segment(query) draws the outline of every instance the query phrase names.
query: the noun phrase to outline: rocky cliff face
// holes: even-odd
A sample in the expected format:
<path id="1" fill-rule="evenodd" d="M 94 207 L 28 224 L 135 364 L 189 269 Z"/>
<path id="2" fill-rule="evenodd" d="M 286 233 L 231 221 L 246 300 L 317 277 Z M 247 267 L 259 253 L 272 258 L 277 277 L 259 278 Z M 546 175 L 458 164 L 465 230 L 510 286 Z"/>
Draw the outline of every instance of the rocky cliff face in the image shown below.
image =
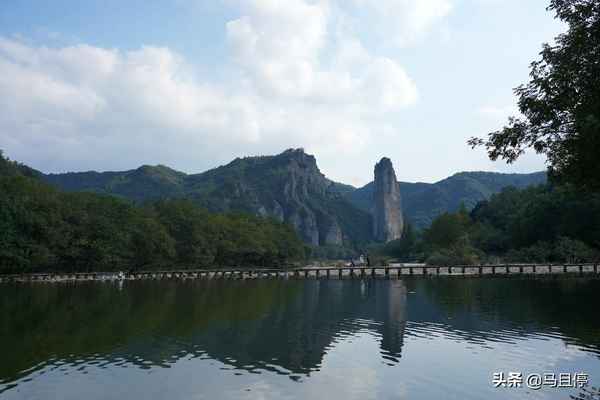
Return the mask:
<path id="1" fill-rule="evenodd" d="M 342 245 L 342 234 L 334 216 L 330 215 L 311 200 L 327 198 L 328 194 L 327 190 L 331 182 L 319 171 L 314 156 L 306 154 L 302 149 L 297 150 L 288 150 L 282 154 L 287 158 L 287 165 L 283 171 L 283 195 L 281 199 L 284 206 L 277 204 L 282 210 L 281 219 L 292 224 L 306 242 L 312 245 Z"/>
<path id="2" fill-rule="evenodd" d="M 403 218 L 401 208 L 400 192 L 399 187 L 392 164 L 390 159 L 383 157 L 380 162 L 375 165 L 374 174 L 373 209 L 373 235 L 376 241 L 387 242 L 400 238 L 403 230 Z"/>
<path id="3" fill-rule="evenodd" d="M 197 197 L 199 202 L 216 211 L 241 210 L 275 218 L 292 225 L 306 243 L 314 246 L 325 245 L 351 245 L 355 243 L 368 241 L 370 218 L 369 214 L 351 205 L 340 192 L 347 188 L 328 179 L 320 172 L 314 156 L 307 154 L 301 149 L 290 149 L 276 156 L 250 157 L 235 160 L 228 165 L 194 176 L 190 176 L 190 181 L 195 193 L 203 193 Z M 203 188 L 214 188 L 206 193 Z"/>
<path id="4" fill-rule="evenodd" d="M 161 166 L 140 168 L 130 171 L 97 173 L 91 172 L 68 174 L 46 175 L 43 179 L 66 190 L 85 190 L 116 195 L 138 201 L 145 201 L 163 198 L 183 197 L 188 198 L 214 212 L 225 212 L 240 211 L 274 218 L 292 225 L 308 245 L 341 245 L 355 247 L 371 241 L 371 217 L 368 211 L 362 210 L 351 204 L 344 194 L 356 189 L 329 180 L 319 170 L 315 157 L 299 149 L 289 149 L 279 155 L 238 158 L 223 166 L 198 174 L 184 174 Z"/>

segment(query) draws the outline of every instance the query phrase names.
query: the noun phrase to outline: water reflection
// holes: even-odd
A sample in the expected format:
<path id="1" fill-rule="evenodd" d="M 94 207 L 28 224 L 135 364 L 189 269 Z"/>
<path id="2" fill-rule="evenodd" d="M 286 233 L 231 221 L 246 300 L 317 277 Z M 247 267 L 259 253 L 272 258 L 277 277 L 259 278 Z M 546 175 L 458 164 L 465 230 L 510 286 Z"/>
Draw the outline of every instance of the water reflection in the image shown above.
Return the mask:
<path id="1" fill-rule="evenodd" d="M 541 349 L 539 341 L 561 342 L 580 352 L 598 353 L 600 338 L 596 296 L 600 281 L 572 279 L 415 279 L 411 280 L 307 280 L 128 282 L 121 288 L 111 283 L 85 283 L 58 285 L 4 285 L 0 290 L 0 393 L 57 371 L 68 375 L 98 368 L 106 370 L 122 367 L 151 371 L 157 368 L 169 368 L 180 362 L 205 361 L 232 376 L 248 373 L 270 373 L 289 377 L 294 382 L 305 380 L 324 368 L 324 360 L 333 349 L 352 343 L 347 355 L 364 351 L 361 344 L 367 336 L 378 343 L 378 358 L 387 368 L 401 364 L 407 340 L 413 340 L 409 350 L 418 352 L 419 360 L 438 359 L 453 351 L 447 342 L 456 342 L 465 351 L 475 353 L 495 348 L 497 343 L 514 344 L 512 360 L 526 360 Z M 440 338 L 444 339 L 444 348 L 436 348 Z M 523 345 L 527 338 L 536 340 Z M 432 368 L 426 363 L 418 368 Z M 431 342 L 430 348 L 421 344 Z"/>

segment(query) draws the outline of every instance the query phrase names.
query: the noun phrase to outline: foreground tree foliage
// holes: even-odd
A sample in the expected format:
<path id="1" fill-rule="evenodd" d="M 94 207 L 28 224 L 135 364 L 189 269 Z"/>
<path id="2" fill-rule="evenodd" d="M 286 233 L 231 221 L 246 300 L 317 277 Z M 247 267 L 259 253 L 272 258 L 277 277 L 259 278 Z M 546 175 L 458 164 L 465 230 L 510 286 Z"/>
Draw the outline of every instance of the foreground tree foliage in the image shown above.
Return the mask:
<path id="1" fill-rule="evenodd" d="M 554 187 L 547 185 L 523 189 L 507 188 L 487 201 L 480 202 L 469 214 L 463 207 L 457 213 L 445 213 L 437 217 L 429 228 L 425 229 L 416 240 L 405 238 L 388 244 L 381 250 L 385 255 L 405 261 L 425 261 L 431 264 L 446 265 L 509 262 L 595 262 L 600 260 L 600 194 L 580 191 L 571 186 Z"/>
<path id="2" fill-rule="evenodd" d="M 548 9 L 555 12 L 557 17 L 568 25 L 568 31 L 558 36 L 554 45 L 544 44 L 540 60 L 531 64 L 530 82 L 515 89 L 522 118 L 510 118 L 507 126 L 501 130 L 490 133 L 486 139 L 473 138 L 468 142 L 473 146 L 485 145 L 492 160 L 500 158 L 510 163 L 515 161 L 528 147 L 547 156 L 550 176 L 557 182 L 568 182 L 583 188 L 595 190 L 600 189 L 600 164 L 597 159 L 600 148 L 600 56 L 600 3 L 596 0 L 552 0 Z"/>
<path id="3" fill-rule="evenodd" d="M 0 155 L 0 272 L 69 271 L 118 270 L 168 268 L 196 268 L 232 265 L 253 266 L 279 266 L 304 257 L 304 246 L 291 228 L 276 221 L 252 216 L 212 214 L 185 200 L 168 200 L 140 207 L 121 199 L 89 193 L 67 193 L 59 191 L 26 174 L 27 168 L 4 158 Z"/>

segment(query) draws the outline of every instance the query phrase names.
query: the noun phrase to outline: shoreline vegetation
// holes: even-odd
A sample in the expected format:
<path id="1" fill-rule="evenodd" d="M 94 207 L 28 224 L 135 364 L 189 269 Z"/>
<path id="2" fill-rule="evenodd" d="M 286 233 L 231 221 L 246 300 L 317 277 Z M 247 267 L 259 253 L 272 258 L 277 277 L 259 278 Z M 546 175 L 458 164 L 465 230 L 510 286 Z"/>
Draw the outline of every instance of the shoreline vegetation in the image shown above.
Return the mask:
<path id="1" fill-rule="evenodd" d="M 592 192 L 582 192 L 568 185 L 555 186 L 549 184 L 520 189 L 509 187 L 487 200 L 480 202 L 470 211 L 463 206 L 455 213 L 445 212 L 435 218 L 429 227 L 419 231 L 406 223 L 402 238 L 385 244 L 363 243 L 354 248 L 334 247 L 312 248 L 304 244 L 292 227 L 274 219 L 239 213 L 222 214 L 209 212 L 187 199 L 166 199 L 139 204 L 113 196 L 86 192 L 63 192 L 36 178 L 36 171 L 2 156 L 0 160 L 0 274 L 26 273 L 165 270 L 225 268 L 229 266 L 253 268 L 291 268 L 319 262 L 325 265 L 341 264 L 362 254 L 368 254 L 372 265 L 389 265 L 395 263 L 425 263 L 429 265 L 465 265 L 519 263 L 592 263 L 600 261 L 600 194 Z"/>
<path id="2" fill-rule="evenodd" d="M 60 191 L 38 180 L 30 168 L 0 157 L 0 273 L 33 272 L 75 272 L 136 270 L 169 268 L 176 269 L 185 266 L 205 267 L 231 265 L 261 265 L 269 267 L 281 266 L 304 258 L 304 246 L 291 227 L 272 219 L 242 214 L 212 214 L 187 200 L 163 200 L 138 206 L 129 201 L 110 196 L 83 192 L 69 193 Z"/>
<path id="3" fill-rule="evenodd" d="M 401 239 L 382 245 L 374 246 L 371 250 L 377 260 L 398 260 L 403 261 L 418 260 L 434 265 L 517 263 L 565 263 L 598 262 L 600 258 L 600 194 L 596 192 L 583 192 L 569 185 L 556 186 L 548 184 L 521 189 L 509 187 L 479 203 L 469 212 L 463 205 L 456 213 L 441 213 L 428 228 L 418 232 L 407 226 Z"/>

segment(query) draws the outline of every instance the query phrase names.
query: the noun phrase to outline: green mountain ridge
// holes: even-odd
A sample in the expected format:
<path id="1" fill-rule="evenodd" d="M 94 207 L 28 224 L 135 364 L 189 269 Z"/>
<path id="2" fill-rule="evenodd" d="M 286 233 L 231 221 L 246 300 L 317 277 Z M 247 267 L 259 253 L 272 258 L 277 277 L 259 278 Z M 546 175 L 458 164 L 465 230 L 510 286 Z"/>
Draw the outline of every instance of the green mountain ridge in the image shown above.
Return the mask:
<path id="1" fill-rule="evenodd" d="M 140 202 L 169 198 L 188 198 L 214 212 L 225 212 L 238 211 L 271 217 L 292 224 L 305 242 L 312 245 L 339 245 L 355 247 L 371 241 L 371 222 L 372 182 L 360 188 L 328 180 L 318 169 L 315 157 L 307 154 L 301 149 L 290 149 L 278 155 L 237 158 L 225 165 L 197 174 L 186 174 L 162 165 L 153 166 L 145 165 L 134 170 L 102 172 L 91 171 L 56 174 L 40 174 L 43 180 L 64 190 L 71 191 L 88 191 L 118 196 Z M 425 228 L 438 215 L 446 211 L 454 211 L 462 204 L 469 208 L 507 186 L 524 187 L 546 182 L 546 172 L 527 174 L 507 174 L 488 172 L 461 172 L 435 183 L 417 183 L 399 182 L 403 213 L 408 221 L 417 228 Z"/>
<path id="2" fill-rule="evenodd" d="M 305 153 L 302 149 L 290 149 L 278 155 L 237 158 L 228 164 L 197 174 L 187 174 L 162 166 L 143 166 L 134 170 L 101 173 L 93 171 L 74 173 L 42 175 L 43 180 L 66 191 L 87 191 L 113 195 L 141 202 L 167 198 L 187 198 L 213 212 L 245 212 L 257 215 L 268 216 L 292 225 L 307 244 L 314 245 L 339 245 L 354 247 L 370 241 L 370 214 L 354 206 L 341 195 L 356 189 L 330 180 L 319 171 L 314 157 Z"/>
<path id="3" fill-rule="evenodd" d="M 480 201 L 489 199 L 491 195 L 498 193 L 504 188 L 511 186 L 518 188 L 522 188 L 546 183 L 546 172 L 542 171 L 526 174 L 474 171 L 472 172 L 460 172 L 434 183 L 418 183 L 399 182 L 402 199 L 402 210 L 408 221 L 415 227 L 420 229 L 428 226 L 435 217 L 443 213 L 456 211 L 463 203 L 469 211 Z M 373 191 L 373 182 L 346 194 L 346 198 L 357 207 L 367 211 L 370 206 L 370 201 Z"/>
<path id="4" fill-rule="evenodd" d="M 41 173 L 3 157 L 0 150 L 0 274 L 7 273 L 64 271 L 111 271 L 143 269 L 203 268 L 228 265 L 263 266 L 283 266 L 306 259 L 305 245 L 290 226 L 270 219 L 239 213 L 222 214 L 212 213 L 185 199 L 162 200 L 145 204 L 136 204 L 130 200 L 111 195 L 79 191 L 67 192 L 42 181 Z M 153 174 L 166 170 L 141 168 L 138 173 L 163 182 L 163 176 Z M 132 187 L 142 187 L 134 174 Z"/>
<path id="5" fill-rule="evenodd" d="M 110 194 L 136 201 L 142 201 L 167 197 L 179 197 L 184 194 L 183 185 L 186 174 L 162 165 L 153 166 L 145 165 L 134 170 L 98 172 L 94 171 L 78 172 L 72 172 L 60 174 L 42 174 L 42 179 L 47 182 L 67 191 L 88 191 L 97 193 Z"/>

